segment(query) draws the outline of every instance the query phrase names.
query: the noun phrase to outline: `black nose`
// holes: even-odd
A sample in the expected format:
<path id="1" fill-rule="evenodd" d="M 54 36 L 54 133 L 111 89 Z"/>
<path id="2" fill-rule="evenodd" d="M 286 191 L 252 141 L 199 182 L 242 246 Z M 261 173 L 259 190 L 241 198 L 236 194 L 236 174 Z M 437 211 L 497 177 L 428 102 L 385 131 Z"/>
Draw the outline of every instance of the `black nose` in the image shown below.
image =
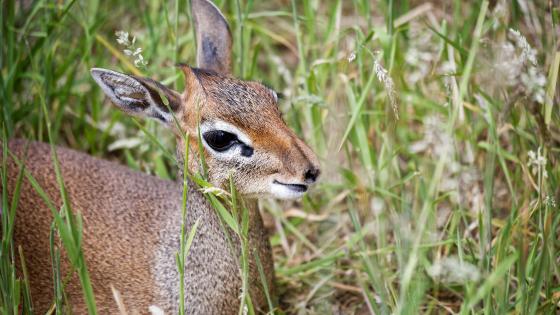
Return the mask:
<path id="1" fill-rule="evenodd" d="M 314 167 L 310 167 L 305 173 L 304 176 L 306 184 L 307 183 L 314 183 L 318 177 L 320 173 L 320 171 L 319 169 Z"/>

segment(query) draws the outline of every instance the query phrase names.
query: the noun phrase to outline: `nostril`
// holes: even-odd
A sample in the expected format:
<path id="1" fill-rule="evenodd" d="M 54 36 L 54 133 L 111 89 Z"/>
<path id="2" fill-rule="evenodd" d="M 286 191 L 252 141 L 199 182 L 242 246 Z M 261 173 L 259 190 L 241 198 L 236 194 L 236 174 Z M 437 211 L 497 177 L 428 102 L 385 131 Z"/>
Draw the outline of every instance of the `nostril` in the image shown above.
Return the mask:
<path id="1" fill-rule="evenodd" d="M 320 170 L 317 168 L 312 167 L 306 171 L 304 175 L 305 181 L 308 182 L 315 182 L 320 173 Z"/>

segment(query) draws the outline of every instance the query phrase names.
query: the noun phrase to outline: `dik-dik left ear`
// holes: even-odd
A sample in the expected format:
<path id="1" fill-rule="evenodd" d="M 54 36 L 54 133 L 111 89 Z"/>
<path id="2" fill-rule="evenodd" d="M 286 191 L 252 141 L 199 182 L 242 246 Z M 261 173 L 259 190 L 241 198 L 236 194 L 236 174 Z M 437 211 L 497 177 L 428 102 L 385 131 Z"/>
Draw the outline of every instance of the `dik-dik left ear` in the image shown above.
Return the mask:
<path id="1" fill-rule="evenodd" d="M 218 8 L 210 0 L 191 0 L 191 8 L 197 44 L 197 66 L 202 69 L 211 70 L 220 73 L 227 74 L 231 73 L 232 45 L 232 39 L 230 30 L 227 22 Z"/>
<path id="2" fill-rule="evenodd" d="M 181 97 L 179 93 L 166 87 L 158 82 L 150 79 L 124 74 L 110 70 L 98 68 L 94 68 L 90 70 L 93 78 L 115 105 L 127 113 L 139 116 L 154 118 L 166 124 L 173 124 L 173 117 L 170 111 L 177 112 L 181 105 Z"/>

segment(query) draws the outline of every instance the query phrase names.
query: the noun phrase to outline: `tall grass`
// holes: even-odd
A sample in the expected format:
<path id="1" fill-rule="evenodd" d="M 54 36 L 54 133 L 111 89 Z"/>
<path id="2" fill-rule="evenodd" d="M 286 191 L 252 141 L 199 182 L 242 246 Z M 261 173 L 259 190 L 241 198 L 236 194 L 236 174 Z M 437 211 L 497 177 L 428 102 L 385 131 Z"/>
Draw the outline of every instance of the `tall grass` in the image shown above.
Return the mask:
<path id="1" fill-rule="evenodd" d="M 323 175 L 318 186 L 300 202 L 262 201 L 261 206 L 270 225 L 280 303 L 276 308 L 291 314 L 371 313 L 552 314 L 558 312 L 560 297 L 559 187 L 560 119 L 557 87 L 560 56 L 557 37 L 559 8 L 547 1 L 382 1 L 356 0 L 260 2 L 262 1 L 215 1 L 230 20 L 234 37 L 235 73 L 244 78 L 264 82 L 284 94 L 280 107 L 288 124 L 314 148 L 321 158 Z M 6 191 L 6 139 L 17 137 L 46 141 L 122 162 L 130 167 L 165 178 L 174 178 L 173 138 L 152 123 L 130 119 L 107 104 L 87 71 L 94 66 L 145 75 L 182 88 L 184 84 L 174 65 L 178 61 L 194 62 L 194 43 L 186 3 L 149 0 L 141 2 L 56 1 L 3 1 L 0 7 L 0 92 L 3 154 L 2 173 L 2 245 L 0 255 L 0 311 L 7 314 L 32 311 L 27 279 L 15 270 L 24 263 L 11 240 L 18 193 L 10 201 Z M 76 252 L 76 267 L 88 293 L 86 265 L 80 261 L 80 221 L 66 206 L 61 214 L 55 209 L 54 234 L 69 236 L 64 248 Z M 224 200 L 208 195 L 226 224 L 243 242 L 246 210 L 234 200 Z M 114 33 L 121 29 L 135 36 L 149 65 L 138 69 L 116 42 Z M 189 231 L 184 231 L 177 263 L 188 251 Z M 530 47 L 524 49 L 510 29 L 520 32 Z M 242 267 L 253 253 L 242 247 Z M 522 57 L 535 51 L 536 65 Z M 250 297 L 244 301 L 250 310 Z"/>

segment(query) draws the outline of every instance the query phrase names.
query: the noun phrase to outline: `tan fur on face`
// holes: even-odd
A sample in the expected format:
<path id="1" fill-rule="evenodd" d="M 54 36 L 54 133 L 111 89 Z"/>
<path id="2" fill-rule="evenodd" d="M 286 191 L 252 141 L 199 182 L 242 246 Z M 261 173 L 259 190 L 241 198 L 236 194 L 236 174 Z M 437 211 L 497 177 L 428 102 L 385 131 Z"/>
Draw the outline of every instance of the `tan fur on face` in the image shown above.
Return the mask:
<path id="1" fill-rule="evenodd" d="M 183 67 L 189 87 L 183 96 L 182 128 L 190 137 L 191 158 L 189 160 L 189 168 L 191 172 L 200 172 L 198 136 L 198 121 L 201 125 L 207 121 L 224 121 L 240 130 L 251 139 L 254 155 L 242 163 L 235 161 L 228 163 L 214 158 L 213 153 L 205 148 L 203 154 L 208 167 L 210 182 L 219 187 L 226 187 L 230 173 L 239 192 L 245 195 L 262 195 L 268 193 L 268 185 L 274 179 L 287 183 L 299 184 L 305 182 L 304 173 L 310 168 L 318 168 L 317 158 L 310 148 L 289 129 L 283 120 L 273 91 L 258 82 L 245 81 L 208 71 Z M 178 137 L 179 144 L 183 144 L 182 139 Z"/>

